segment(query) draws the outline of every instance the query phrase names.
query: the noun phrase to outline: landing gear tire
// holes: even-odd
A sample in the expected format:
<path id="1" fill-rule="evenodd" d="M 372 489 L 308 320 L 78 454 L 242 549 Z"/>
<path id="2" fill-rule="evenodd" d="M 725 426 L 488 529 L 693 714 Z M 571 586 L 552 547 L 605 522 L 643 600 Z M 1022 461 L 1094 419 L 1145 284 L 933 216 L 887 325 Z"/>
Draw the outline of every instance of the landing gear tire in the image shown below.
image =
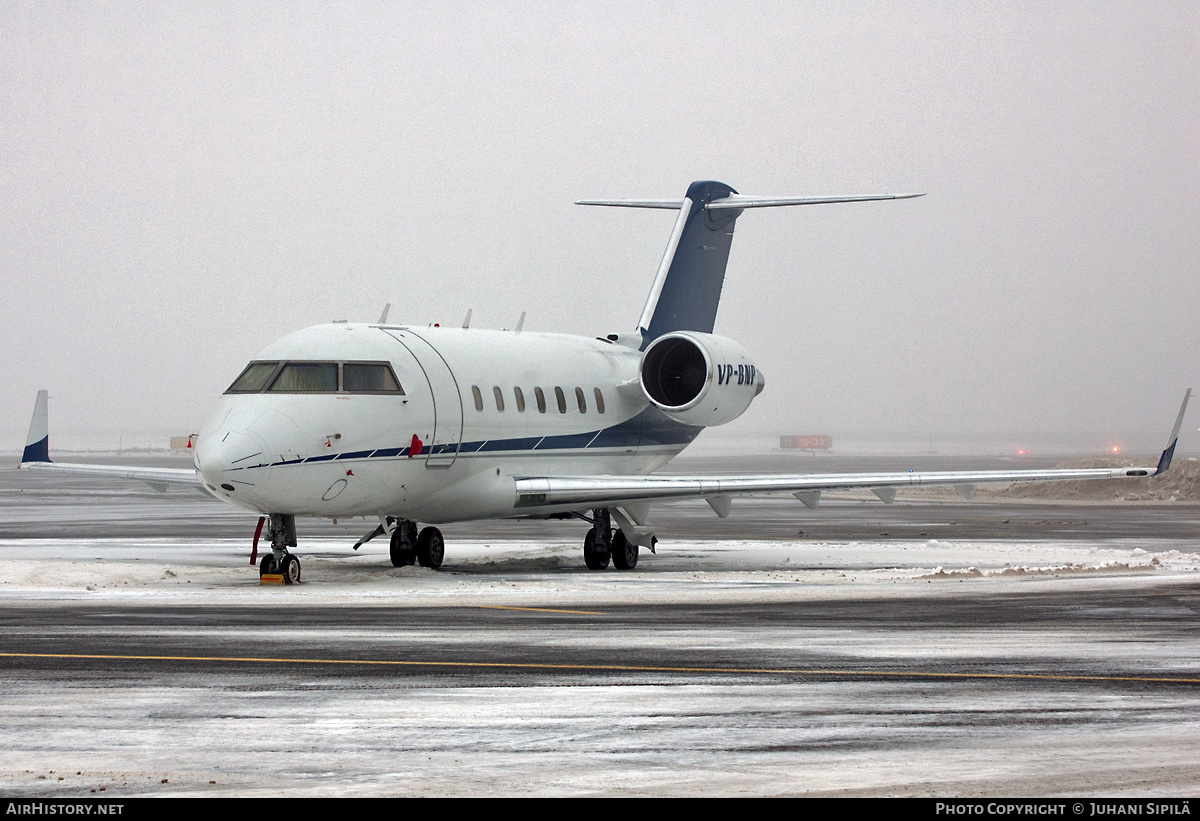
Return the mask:
<path id="1" fill-rule="evenodd" d="M 300 583 L 301 573 L 300 563 L 297 557 L 289 553 L 284 556 L 280 567 L 280 571 L 284 578 L 284 583 L 288 585 L 296 584 Z"/>
<path id="2" fill-rule="evenodd" d="M 415 563 L 416 559 L 413 534 L 415 527 L 406 520 L 400 522 L 393 531 L 390 538 L 390 556 L 393 566 L 398 567 L 409 566 Z"/>
<path id="3" fill-rule="evenodd" d="M 637 544 L 628 541 L 622 531 L 618 530 L 613 535 L 611 556 L 613 565 L 620 570 L 630 570 L 636 567 L 639 555 L 639 548 Z"/>
<path id="4" fill-rule="evenodd" d="M 265 575 L 274 574 L 276 570 L 275 560 L 273 554 L 267 553 L 260 561 L 259 565 L 260 577 Z"/>
<path id="5" fill-rule="evenodd" d="M 605 569 L 609 566 L 610 556 L 607 552 L 598 551 L 595 544 L 596 538 L 595 529 L 590 529 L 585 536 L 584 545 L 584 557 L 586 566 L 592 570 L 601 570 Z"/>
<path id="6" fill-rule="evenodd" d="M 435 527 L 426 527 L 419 534 L 416 547 L 416 557 L 419 564 L 423 567 L 437 569 L 441 567 L 444 557 L 444 539 L 439 529 Z"/>

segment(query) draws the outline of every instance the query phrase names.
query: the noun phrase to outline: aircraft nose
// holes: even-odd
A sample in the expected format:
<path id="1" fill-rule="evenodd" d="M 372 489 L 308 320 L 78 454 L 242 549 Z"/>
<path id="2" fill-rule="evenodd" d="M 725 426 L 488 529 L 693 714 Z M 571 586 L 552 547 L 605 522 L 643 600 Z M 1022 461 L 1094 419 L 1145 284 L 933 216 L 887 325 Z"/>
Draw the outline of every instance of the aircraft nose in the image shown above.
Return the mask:
<path id="1" fill-rule="evenodd" d="M 236 431 L 228 431 L 209 438 L 202 438 L 196 445 L 196 462 L 204 481 L 212 487 L 221 487 L 230 482 L 230 478 L 240 477 L 247 468 L 258 465 L 265 456 L 263 443 L 250 434 Z"/>

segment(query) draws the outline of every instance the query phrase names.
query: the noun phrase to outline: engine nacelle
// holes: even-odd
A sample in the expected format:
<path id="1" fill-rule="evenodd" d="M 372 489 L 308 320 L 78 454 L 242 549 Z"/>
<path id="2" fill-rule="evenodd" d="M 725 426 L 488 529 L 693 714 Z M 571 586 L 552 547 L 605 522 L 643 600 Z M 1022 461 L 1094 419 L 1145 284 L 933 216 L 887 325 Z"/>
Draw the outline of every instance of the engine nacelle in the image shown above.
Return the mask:
<path id="1" fill-rule="evenodd" d="M 671 418 L 683 424 L 702 426 L 713 426 L 728 423 L 742 414 L 765 385 L 762 375 L 751 362 L 748 354 L 739 344 L 729 339 L 700 332 L 679 331 L 666 334 L 654 341 L 644 352 L 639 369 L 642 390 L 650 402 Z"/>

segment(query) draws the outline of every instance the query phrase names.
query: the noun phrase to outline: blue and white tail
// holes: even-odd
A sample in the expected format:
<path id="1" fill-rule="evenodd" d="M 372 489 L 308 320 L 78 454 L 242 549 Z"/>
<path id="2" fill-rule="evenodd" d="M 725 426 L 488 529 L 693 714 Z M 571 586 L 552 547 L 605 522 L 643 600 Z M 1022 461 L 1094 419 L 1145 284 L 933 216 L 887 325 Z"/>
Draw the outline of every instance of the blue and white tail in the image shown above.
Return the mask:
<path id="1" fill-rule="evenodd" d="M 746 208 L 902 199 L 923 196 L 918 194 L 819 197 L 760 197 L 740 195 L 729 185 L 714 181 L 696 181 L 691 184 L 683 200 L 634 199 L 578 201 L 584 205 L 671 209 L 680 212 L 638 325 L 643 338 L 643 347 L 664 334 L 684 330 L 709 333 L 713 331 L 736 220 Z"/>
<path id="2" fill-rule="evenodd" d="M 49 462 L 48 441 L 48 391 L 39 389 L 22 459 L 22 463 L 39 462 Z"/>

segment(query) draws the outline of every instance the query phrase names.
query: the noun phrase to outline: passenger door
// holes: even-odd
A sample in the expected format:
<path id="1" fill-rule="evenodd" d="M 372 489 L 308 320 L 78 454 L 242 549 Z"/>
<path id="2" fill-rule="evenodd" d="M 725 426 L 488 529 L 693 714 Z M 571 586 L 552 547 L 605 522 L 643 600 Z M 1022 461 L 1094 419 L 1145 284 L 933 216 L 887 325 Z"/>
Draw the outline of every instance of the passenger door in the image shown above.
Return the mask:
<path id="1" fill-rule="evenodd" d="M 409 329 L 383 329 L 386 333 L 407 349 L 421 368 L 429 387 L 434 409 L 434 426 L 431 441 L 425 443 L 426 467 L 432 469 L 448 469 L 454 462 L 460 449 L 463 426 L 463 406 L 457 382 L 449 366 L 439 352 L 421 336 Z"/>

